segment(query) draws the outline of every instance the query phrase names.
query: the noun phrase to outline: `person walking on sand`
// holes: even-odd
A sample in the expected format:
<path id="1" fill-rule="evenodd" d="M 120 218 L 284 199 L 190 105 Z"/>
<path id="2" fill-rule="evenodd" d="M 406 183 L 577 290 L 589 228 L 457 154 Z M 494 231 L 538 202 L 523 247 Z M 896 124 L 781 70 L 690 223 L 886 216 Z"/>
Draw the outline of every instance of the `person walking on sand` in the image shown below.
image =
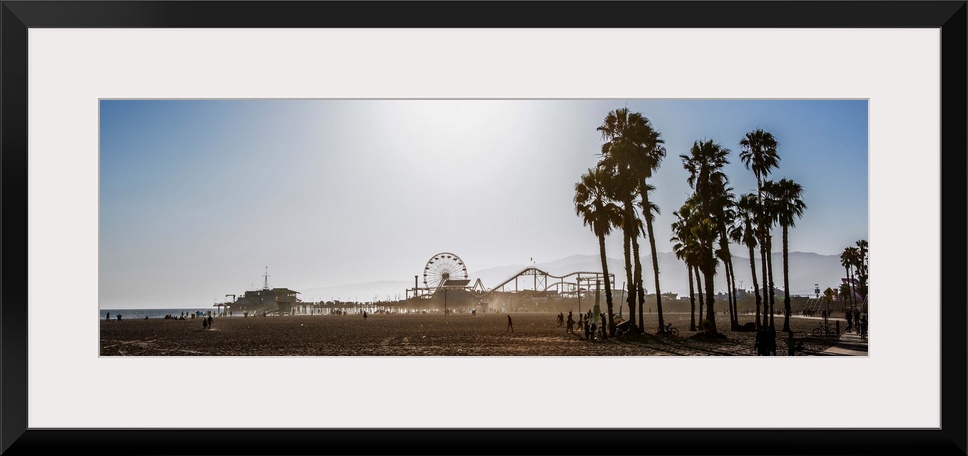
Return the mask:
<path id="1" fill-rule="evenodd" d="M 365 310 L 363 313 L 363 315 L 364 321 L 367 317 L 367 314 Z"/>
<path id="2" fill-rule="evenodd" d="M 512 320 L 510 316 L 511 315 L 507 315 L 507 327 L 506 332 L 513 332 L 513 329 Z"/>
<path id="3" fill-rule="evenodd" d="M 107 312 L 106 315 L 105 319 L 106 321 L 110 321 L 110 312 Z"/>

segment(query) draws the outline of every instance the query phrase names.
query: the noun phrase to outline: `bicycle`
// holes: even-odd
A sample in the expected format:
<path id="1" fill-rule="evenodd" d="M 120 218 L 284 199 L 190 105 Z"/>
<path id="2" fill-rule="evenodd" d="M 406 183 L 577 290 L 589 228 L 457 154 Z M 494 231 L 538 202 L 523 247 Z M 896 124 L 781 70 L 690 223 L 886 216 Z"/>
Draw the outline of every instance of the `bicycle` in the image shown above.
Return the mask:
<path id="1" fill-rule="evenodd" d="M 680 334 L 679 333 L 678 329 L 674 327 L 670 323 L 665 325 L 664 333 L 669 334 L 676 337 Z"/>
<path id="2" fill-rule="evenodd" d="M 813 329 L 812 332 L 813 336 L 833 336 L 838 335 L 836 328 L 832 326 L 829 323 L 822 322 L 818 323 L 818 327 Z"/>

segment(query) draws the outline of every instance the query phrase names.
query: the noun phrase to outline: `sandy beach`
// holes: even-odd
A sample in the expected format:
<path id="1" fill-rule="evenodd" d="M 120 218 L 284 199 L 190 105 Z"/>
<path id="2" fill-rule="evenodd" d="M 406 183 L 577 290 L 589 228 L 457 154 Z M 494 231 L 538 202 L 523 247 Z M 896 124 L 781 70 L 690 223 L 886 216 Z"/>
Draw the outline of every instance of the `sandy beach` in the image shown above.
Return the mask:
<path id="1" fill-rule="evenodd" d="M 679 330 L 679 337 L 654 335 L 658 317 L 654 314 L 645 316 L 646 330 L 652 334 L 612 337 L 605 340 L 586 341 L 578 332 L 572 334 L 556 324 L 556 315 L 549 313 L 512 313 L 513 333 L 507 330 L 507 314 L 490 313 L 473 316 L 467 313 L 447 315 L 435 314 L 373 314 L 364 319 L 362 315 L 308 315 L 261 317 L 233 317 L 215 318 L 212 329 L 204 329 L 201 319 L 153 319 L 100 321 L 100 356 L 352 356 L 365 357 L 388 356 L 753 356 L 755 332 L 728 332 L 728 315 L 716 319 L 725 339 L 712 339 L 688 330 L 690 317 L 688 313 L 670 313 L 664 319 Z M 809 335 L 820 322 L 818 318 L 794 317 L 790 322 L 796 339 L 804 341 L 803 355 L 816 355 L 834 345 L 836 337 L 826 339 Z M 786 355 L 785 333 L 778 332 L 778 355 Z M 782 328 L 782 316 L 775 316 L 777 330 Z M 752 315 L 740 318 L 741 323 L 752 320 Z"/>

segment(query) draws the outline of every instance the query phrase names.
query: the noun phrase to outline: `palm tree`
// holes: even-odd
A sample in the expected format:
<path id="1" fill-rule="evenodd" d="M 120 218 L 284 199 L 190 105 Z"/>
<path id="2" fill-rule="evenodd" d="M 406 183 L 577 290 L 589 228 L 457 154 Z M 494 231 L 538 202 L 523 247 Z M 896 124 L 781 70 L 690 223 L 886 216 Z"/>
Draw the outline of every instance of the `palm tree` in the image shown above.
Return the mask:
<path id="1" fill-rule="evenodd" d="M 717 335 L 714 304 L 715 299 L 713 281 L 716 271 L 717 262 L 714 245 L 721 231 L 715 218 L 722 209 L 715 206 L 722 203 L 722 193 L 728 180 L 721 170 L 728 162 L 728 155 L 730 151 L 711 140 L 703 141 L 696 141 L 690 151 L 689 155 L 680 155 L 684 168 L 689 174 L 687 181 L 694 191 L 693 196 L 696 202 L 697 221 L 690 227 L 693 237 L 697 240 L 698 250 L 699 266 L 703 273 L 706 291 L 706 310 L 707 316 L 704 328 L 709 335 Z"/>
<path id="2" fill-rule="evenodd" d="M 613 153 L 619 161 L 623 162 L 637 181 L 642 211 L 646 222 L 646 232 L 650 245 L 653 266 L 659 333 L 665 330 L 661 299 L 661 289 L 659 281 L 659 268 L 653 226 L 655 215 L 659 213 L 659 207 L 650 201 L 650 193 L 655 190 L 648 182 L 666 154 L 659 132 L 655 130 L 648 119 L 639 113 L 630 113 L 626 107 L 609 112 L 598 130 L 607 142 L 603 147 L 603 154 Z M 642 323 L 642 307 L 640 304 L 639 314 L 640 326 Z M 637 281 L 641 284 L 641 274 L 637 274 Z M 619 145 L 630 146 L 625 148 L 615 148 Z"/>
<path id="3" fill-rule="evenodd" d="M 755 296 L 755 319 L 756 329 L 759 330 L 761 326 L 760 308 L 762 303 L 757 278 L 755 257 L 754 250 L 757 245 L 757 240 L 758 236 L 756 219 L 759 212 L 757 198 L 755 194 L 746 194 L 741 197 L 737 203 L 736 207 L 737 211 L 737 225 L 732 232 L 732 239 L 737 242 L 747 246 L 749 255 L 752 280 Z"/>
<path id="4" fill-rule="evenodd" d="M 638 256 L 638 237 L 641 232 L 641 222 L 636 211 L 635 202 L 637 195 L 637 183 L 632 177 L 626 164 L 617 158 L 623 155 L 617 151 L 621 149 L 627 149 L 631 146 L 624 144 L 606 145 L 603 149 L 603 156 L 598 168 L 607 176 L 607 187 L 610 198 L 618 204 L 622 212 L 622 217 L 619 224 L 614 227 L 621 229 L 623 233 L 623 248 L 627 286 L 626 301 L 634 329 L 635 304 L 637 300 L 637 286 L 641 272 L 640 262 L 636 260 L 637 267 L 633 266 L 632 256 Z"/>
<path id="5" fill-rule="evenodd" d="M 856 304 L 856 294 L 860 294 L 860 279 L 862 266 L 863 262 L 862 258 L 862 254 L 859 247 L 849 247 L 850 253 L 849 259 L 852 273 L 851 280 L 851 285 L 853 293 L 856 293 L 854 299 Z"/>
<path id="6" fill-rule="evenodd" d="M 847 290 L 848 288 L 847 298 L 852 302 L 852 307 L 856 307 L 856 301 L 853 295 L 853 281 L 851 272 L 851 268 L 854 263 L 854 249 L 846 246 L 840 257 L 842 266 L 844 266 L 847 280 Z"/>
<path id="7" fill-rule="evenodd" d="M 868 241 L 862 239 L 855 242 L 859 251 L 858 266 L 859 264 L 858 273 L 859 277 L 858 292 L 862 298 L 866 300 L 868 283 L 868 261 L 867 257 L 868 251 Z"/>
<path id="8" fill-rule="evenodd" d="M 634 268 L 633 275 L 635 294 L 637 301 L 639 319 L 638 328 L 644 329 L 643 314 L 643 310 L 645 299 L 645 295 L 642 283 L 642 268 L 638 237 L 645 235 L 642 221 L 637 215 L 631 221 L 633 231 L 634 235 L 631 239 L 632 243 L 633 265 Z M 630 315 L 631 320 L 634 316 Z"/>
<path id="9" fill-rule="evenodd" d="M 782 229 L 782 245 L 784 297 L 784 308 L 785 314 L 783 331 L 790 332 L 789 322 L 791 311 L 789 276 L 788 237 L 789 228 L 795 226 L 795 219 L 802 217 L 806 205 L 802 199 L 803 187 L 791 179 L 784 179 L 777 182 L 768 182 L 764 187 L 764 191 L 773 204 L 776 220 Z"/>
<path id="10" fill-rule="evenodd" d="M 699 329 L 704 331 L 705 325 L 705 319 L 703 309 L 704 311 L 705 302 L 703 290 L 705 281 L 703 281 L 699 265 L 700 259 L 698 258 L 701 252 L 698 240 L 694 246 L 695 251 L 694 253 L 695 257 L 691 272 L 695 279 L 699 304 Z"/>
<path id="11" fill-rule="evenodd" d="M 689 201 L 686 201 L 678 211 L 672 213 L 678 220 L 672 224 L 672 228 L 673 236 L 669 239 L 673 244 L 673 251 L 677 257 L 686 264 L 689 287 L 691 315 L 690 326 L 690 331 L 696 331 L 696 322 L 695 311 L 696 306 L 693 276 L 693 271 L 696 261 L 696 250 L 695 241 L 692 237 L 690 226 L 692 215 L 692 207 Z"/>
<path id="12" fill-rule="evenodd" d="M 772 134 L 761 129 L 757 129 L 746 134 L 740 142 L 741 151 L 739 156 L 746 168 L 752 170 L 757 180 L 757 199 L 759 210 L 764 211 L 768 209 L 764 204 L 762 190 L 763 182 L 769 175 L 773 168 L 777 168 L 780 159 L 777 153 L 778 143 Z M 772 327 L 773 314 L 772 310 L 774 285 L 772 279 L 772 257 L 769 232 L 772 224 L 767 214 L 761 213 L 757 221 L 760 246 L 764 288 L 769 288 L 768 295 L 770 322 Z M 766 294 L 763 300 L 767 300 Z"/>
<path id="13" fill-rule="evenodd" d="M 610 326 L 614 329 L 614 321 L 612 317 L 613 302 L 605 247 L 605 237 L 609 235 L 612 227 L 621 221 L 622 216 L 621 209 L 608 200 L 607 174 L 603 171 L 596 169 L 589 169 L 587 173 L 582 176 L 580 182 L 576 184 L 574 202 L 577 215 L 581 217 L 585 226 L 589 226 L 598 238 L 603 273 L 606 298 L 606 304 L 610 321 Z"/>
<path id="14" fill-rule="evenodd" d="M 769 328 L 775 328 L 774 319 L 775 314 L 774 309 L 776 287 L 773 275 L 774 270 L 772 261 L 773 257 L 772 248 L 772 227 L 776 218 L 775 213 L 776 209 L 773 201 L 764 195 L 761 207 L 760 230 L 765 233 L 764 237 L 766 257 L 766 270 L 764 276 L 764 283 L 769 287 L 765 297 L 768 304 Z M 764 182 L 764 189 L 768 183 Z"/>
<path id="15" fill-rule="evenodd" d="M 714 200 L 711 206 L 718 231 L 719 241 L 719 246 L 716 253 L 717 257 L 723 262 L 726 281 L 731 329 L 736 330 L 738 325 L 738 321 L 735 307 L 734 294 L 735 283 L 732 260 L 729 244 L 729 230 L 736 216 L 734 208 L 735 204 L 732 188 L 726 186 L 726 180 L 725 177 L 717 181 L 714 191 Z"/>
<path id="16" fill-rule="evenodd" d="M 659 273 L 658 262 L 652 227 L 656 216 L 660 211 L 657 205 L 648 201 L 648 195 L 654 191 L 655 187 L 644 182 L 639 187 L 645 191 L 640 190 L 640 203 L 646 223 L 646 228 L 647 232 L 642 234 L 647 236 L 650 242 L 651 253 L 656 291 L 656 297 L 658 324 L 661 332 L 665 332 L 664 318 L 662 310 L 661 295 L 659 287 Z M 638 282 L 638 291 L 640 299 L 639 304 L 639 326 L 644 328 L 643 313 L 645 297 L 645 292 L 642 286 L 642 282 L 640 256 L 636 253 L 637 270 L 639 271 L 636 275 Z"/>

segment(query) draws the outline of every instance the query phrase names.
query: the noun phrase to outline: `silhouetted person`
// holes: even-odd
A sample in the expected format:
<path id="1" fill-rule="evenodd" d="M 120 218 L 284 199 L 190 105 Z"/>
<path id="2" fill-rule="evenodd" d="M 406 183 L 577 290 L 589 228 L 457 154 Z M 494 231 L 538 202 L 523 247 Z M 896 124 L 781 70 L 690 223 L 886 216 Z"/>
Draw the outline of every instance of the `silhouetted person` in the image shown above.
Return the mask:
<path id="1" fill-rule="evenodd" d="M 214 322 L 213 318 L 210 314 L 207 318 L 208 327 L 210 328 L 213 326 L 213 322 Z"/>
<path id="2" fill-rule="evenodd" d="M 209 329 L 209 324 L 208 319 L 202 319 L 203 323 L 203 330 L 208 329 Z"/>
<path id="3" fill-rule="evenodd" d="M 117 321 L 121 321 L 122 320 L 122 316 L 123 315 L 119 314 L 116 316 L 117 320 Z"/>
<path id="4" fill-rule="evenodd" d="M 106 321 L 109 321 L 110 319 L 110 312 L 109 312 L 107 313 L 106 314 L 106 318 L 105 316 Z"/>
<path id="5" fill-rule="evenodd" d="M 603 340 L 606 340 L 608 336 L 607 337 L 607 332 L 606 317 L 605 313 L 601 313 L 601 336 Z"/>
<path id="6" fill-rule="evenodd" d="M 513 332 L 513 329 L 512 320 L 510 316 L 511 315 L 507 315 L 507 328 L 506 332 L 511 331 L 509 332 Z"/>
<path id="7" fill-rule="evenodd" d="M 845 314 L 846 322 L 846 327 L 845 332 L 850 332 L 853 328 L 853 317 L 852 312 L 848 310 Z"/>
<path id="8" fill-rule="evenodd" d="M 367 317 L 367 314 L 365 310 L 363 313 L 363 315 L 364 321 Z"/>

